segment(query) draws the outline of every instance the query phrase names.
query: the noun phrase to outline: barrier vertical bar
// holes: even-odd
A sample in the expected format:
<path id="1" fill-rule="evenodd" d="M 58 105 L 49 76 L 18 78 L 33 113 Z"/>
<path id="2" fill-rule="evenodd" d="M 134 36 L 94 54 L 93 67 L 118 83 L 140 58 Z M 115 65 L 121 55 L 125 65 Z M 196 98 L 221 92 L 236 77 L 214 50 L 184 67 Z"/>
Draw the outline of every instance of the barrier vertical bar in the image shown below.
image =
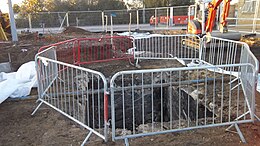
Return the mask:
<path id="1" fill-rule="evenodd" d="M 101 20 L 102 18 L 102 27 L 104 32 L 105 30 L 105 19 L 104 21 L 105 18 L 104 11 L 101 12 L 102 14 L 101 18 L 102 16 Z"/>
<path id="2" fill-rule="evenodd" d="M 108 100 L 108 96 L 109 92 L 105 91 L 104 92 L 104 133 L 106 143 L 108 139 L 107 140 L 108 136 L 108 124 L 109 126 L 108 119 L 109 112 L 108 109 L 108 104 L 109 104 Z"/>
<path id="3" fill-rule="evenodd" d="M 81 41 L 77 40 L 78 46 L 78 55 L 77 60 L 78 58 L 77 63 L 79 63 L 81 62 L 81 49 L 80 42 Z"/>
<path id="4" fill-rule="evenodd" d="M 66 14 L 66 17 L 67 27 L 71 26 L 69 24 L 69 10 Z"/>

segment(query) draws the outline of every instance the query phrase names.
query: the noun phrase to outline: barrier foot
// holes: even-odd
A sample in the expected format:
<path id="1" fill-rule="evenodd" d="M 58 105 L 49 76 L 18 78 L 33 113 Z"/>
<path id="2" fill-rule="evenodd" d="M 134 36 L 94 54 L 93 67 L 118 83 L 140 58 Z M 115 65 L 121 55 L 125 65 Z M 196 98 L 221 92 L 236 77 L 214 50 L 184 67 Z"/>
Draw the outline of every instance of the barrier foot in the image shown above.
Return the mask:
<path id="1" fill-rule="evenodd" d="M 246 141 L 240 129 L 236 123 L 235 126 L 235 127 L 238 133 L 240 138 L 243 143 L 246 143 Z"/>
<path id="2" fill-rule="evenodd" d="M 125 146 L 129 146 L 128 138 L 125 138 L 124 140 L 125 142 Z"/>
<path id="3" fill-rule="evenodd" d="M 243 143 L 246 143 L 246 141 L 239 127 L 238 128 L 238 124 L 233 124 L 227 128 L 226 131 L 233 133 L 238 134 L 240 138 Z M 234 126 L 235 126 L 236 131 L 229 130 Z"/>
<path id="4" fill-rule="evenodd" d="M 41 102 L 35 109 L 32 113 L 31 115 L 33 116 L 42 104 L 43 102 L 42 100 Z"/>
<path id="5" fill-rule="evenodd" d="M 260 123 L 260 118 L 256 115 L 254 115 L 258 122 L 259 121 Z"/>
<path id="6" fill-rule="evenodd" d="M 90 137 L 93 132 L 91 130 L 89 133 L 82 143 L 81 146 L 84 146 Z"/>

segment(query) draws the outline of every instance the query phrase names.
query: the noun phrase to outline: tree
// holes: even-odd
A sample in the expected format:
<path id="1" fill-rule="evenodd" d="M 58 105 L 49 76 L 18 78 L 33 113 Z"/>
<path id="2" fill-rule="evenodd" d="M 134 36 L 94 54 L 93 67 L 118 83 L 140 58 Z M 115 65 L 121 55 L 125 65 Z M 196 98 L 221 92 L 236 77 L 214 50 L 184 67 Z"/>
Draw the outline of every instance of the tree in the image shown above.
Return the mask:
<path id="1" fill-rule="evenodd" d="M 45 0 L 43 4 L 44 4 L 44 10 L 47 11 L 53 12 L 54 11 L 62 11 L 64 12 L 69 11 L 72 6 L 71 5 L 70 1 L 53 0 Z"/>
<path id="2" fill-rule="evenodd" d="M 142 0 L 139 0 L 135 1 L 126 1 L 125 4 L 128 10 L 133 9 L 143 8 L 143 1 Z"/>
<path id="3" fill-rule="evenodd" d="M 144 0 L 145 7 L 157 7 L 168 6 L 169 2 L 169 0 Z"/>
<path id="4" fill-rule="evenodd" d="M 24 0 L 22 3 L 20 10 L 21 14 L 24 15 L 28 14 L 32 14 L 43 11 L 44 9 L 43 0 Z"/>
<path id="5" fill-rule="evenodd" d="M 192 4 L 190 0 L 169 0 L 169 5 L 172 6 L 184 6 L 191 5 Z"/>
<path id="6" fill-rule="evenodd" d="M 186 6 L 191 4 L 190 0 L 144 0 L 145 7 L 159 7 L 166 6 L 164 7 L 173 6 L 183 6 L 187 5 Z"/>
<path id="7" fill-rule="evenodd" d="M 122 9 L 126 9 L 126 5 L 125 7 L 124 2 L 116 0 L 99 0 L 96 6 L 94 4 L 94 10 L 115 10 Z"/>
<path id="8" fill-rule="evenodd" d="M 18 4 L 14 4 L 13 6 L 13 10 L 15 14 L 19 13 L 20 11 L 20 6 Z"/>
<path id="9" fill-rule="evenodd" d="M 24 0 L 20 8 L 20 15 L 25 16 L 23 15 L 31 14 L 35 14 L 39 12 L 45 11 L 52 12 L 57 11 L 61 12 L 72 11 L 78 11 L 97 10 L 105 10 L 112 9 L 110 10 L 117 9 L 126 9 L 126 7 L 122 1 L 116 0 Z M 18 6 L 17 9 L 18 11 Z"/>

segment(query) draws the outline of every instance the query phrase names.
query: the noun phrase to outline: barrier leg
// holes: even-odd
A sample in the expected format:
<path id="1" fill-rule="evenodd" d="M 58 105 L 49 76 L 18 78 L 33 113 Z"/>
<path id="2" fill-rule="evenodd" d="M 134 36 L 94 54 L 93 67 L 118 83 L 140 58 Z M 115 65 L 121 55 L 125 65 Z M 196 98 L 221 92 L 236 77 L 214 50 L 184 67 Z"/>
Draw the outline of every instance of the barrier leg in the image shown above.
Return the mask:
<path id="1" fill-rule="evenodd" d="M 243 143 L 246 143 L 246 141 L 240 129 L 236 123 L 235 126 L 235 127 L 238 133 L 240 138 Z"/>
<path id="2" fill-rule="evenodd" d="M 39 102 L 39 104 L 32 113 L 31 115 L 34 115 L 41 105 L 42 105 L 43 101 L 42 100 L 40 104 Z"/>
<path id="3" fill-rule="evenodd" d="M 84 146 L 85 144 L 88 140 L 93 132 L 91 130 L 89 133 L 82 143 L 81 146 Z"/>
<path id="4" fill-rule="evenodd" d="M 246 143 L 246 141 L 240 129 L 241 128 L 239 128 L 237 123 L 233 124 L 226 129 L 226 131 L 233 133 L 238 134 L 240 138 L 243 143 Z M 236 131 L 229 130 L 234 126 L 235 126 Z"/>
<path id="5" fill-rule="evenodd" d="M 126 138 L 124 139 L 125 143 L 125 146 L 129 146 L 129 143 L 128 138 Z"/>
<path id="6" fill-rule="evenodd" d="M 260 118 L 256 115 L 254 115 L 258 122 L 259 121 L 260 123 Z"/>

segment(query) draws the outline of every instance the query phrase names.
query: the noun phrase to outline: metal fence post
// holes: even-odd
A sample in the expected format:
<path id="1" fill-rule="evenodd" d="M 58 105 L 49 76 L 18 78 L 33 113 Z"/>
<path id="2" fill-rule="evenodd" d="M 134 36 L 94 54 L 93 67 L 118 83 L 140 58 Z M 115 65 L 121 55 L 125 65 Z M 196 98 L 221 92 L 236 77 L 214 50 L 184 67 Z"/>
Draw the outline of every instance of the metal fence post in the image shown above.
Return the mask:
<path id="1" fill-rule="evenodd" d="M 145 5 L 143 8 L 143 15 L 142 13 L 143 17 L 143 24 L 147 23 L 146 22 L 145 19 Z"/>
<path id="2" fill-rule="evenodd" d="M 167 20 L 166 21 L 167 25 L 167 29 L 169 26 L 169 18 L 170 20 L 169 13 L 169 9 L 167 7 Z"/>
<path id="3" fill-rule="evenodd" d="M 131 22 L 132 16 L 130 12 L 129 14 L 129 29 L 128 27 L 129 31 L 129 36 L 131 32 Z"/>
<path id="4" fill-rule="evenodd" d="M 31 14 L 28 14 L 28 19 L 29 27 L 29 31 L 32 31 L 32 25 L 31 18 Z"/>
<path id="5" fill-rule="evenodd" d="M 76 25 L 78 28 L 79 24 L 79 20 L 77 16 L 76 18 Z"/>
<path id="6" fill-rule="evenodd" d="M 157 8 L 155 8 L 155 26 L 154 24 L 155 28 L 156 28 L 158 24 L 159 23 L 159 18 L 158 20 L 157 18 Z M 157 19 L 158 21 L 158 22 L 157 24 Z"/>
<path id="7" fill-rule="evenodd" d="M 66 14 L 67 27 L 69 27 L 69 10 Z"/>
<path id="8" fill-rule="evenodd" d="M 136 10 L 137 15 L 136 13 L 137 17 L 137 29 L 139 29 L 139 10 Z"/>
<path id="9" fill-rule="evenodd" d="M 173 26 L 173 7 L 170 7 L 170 22 L 169 26 Z"/>
<path id="10" fill-rule="evenodd" d="M 8 0 L 9 12 L 10 20 L 11 28 L 12 40 L 13 42 L 17 42 L 18 40 L 17 31 L 15 23 L 14 15 L 13 11 L 12 4 L 11 0 Z"/>
<path id="11" fill-rule="evenodd" d="M 259 6 L 259 0 L 257 0 L 256 3 L 255 12 L 253 22 L 253 28 L 252 32 L 255 33 L 256 31 L 256 21 L 258 20 L 256 20 L 258 16 Z"/>

